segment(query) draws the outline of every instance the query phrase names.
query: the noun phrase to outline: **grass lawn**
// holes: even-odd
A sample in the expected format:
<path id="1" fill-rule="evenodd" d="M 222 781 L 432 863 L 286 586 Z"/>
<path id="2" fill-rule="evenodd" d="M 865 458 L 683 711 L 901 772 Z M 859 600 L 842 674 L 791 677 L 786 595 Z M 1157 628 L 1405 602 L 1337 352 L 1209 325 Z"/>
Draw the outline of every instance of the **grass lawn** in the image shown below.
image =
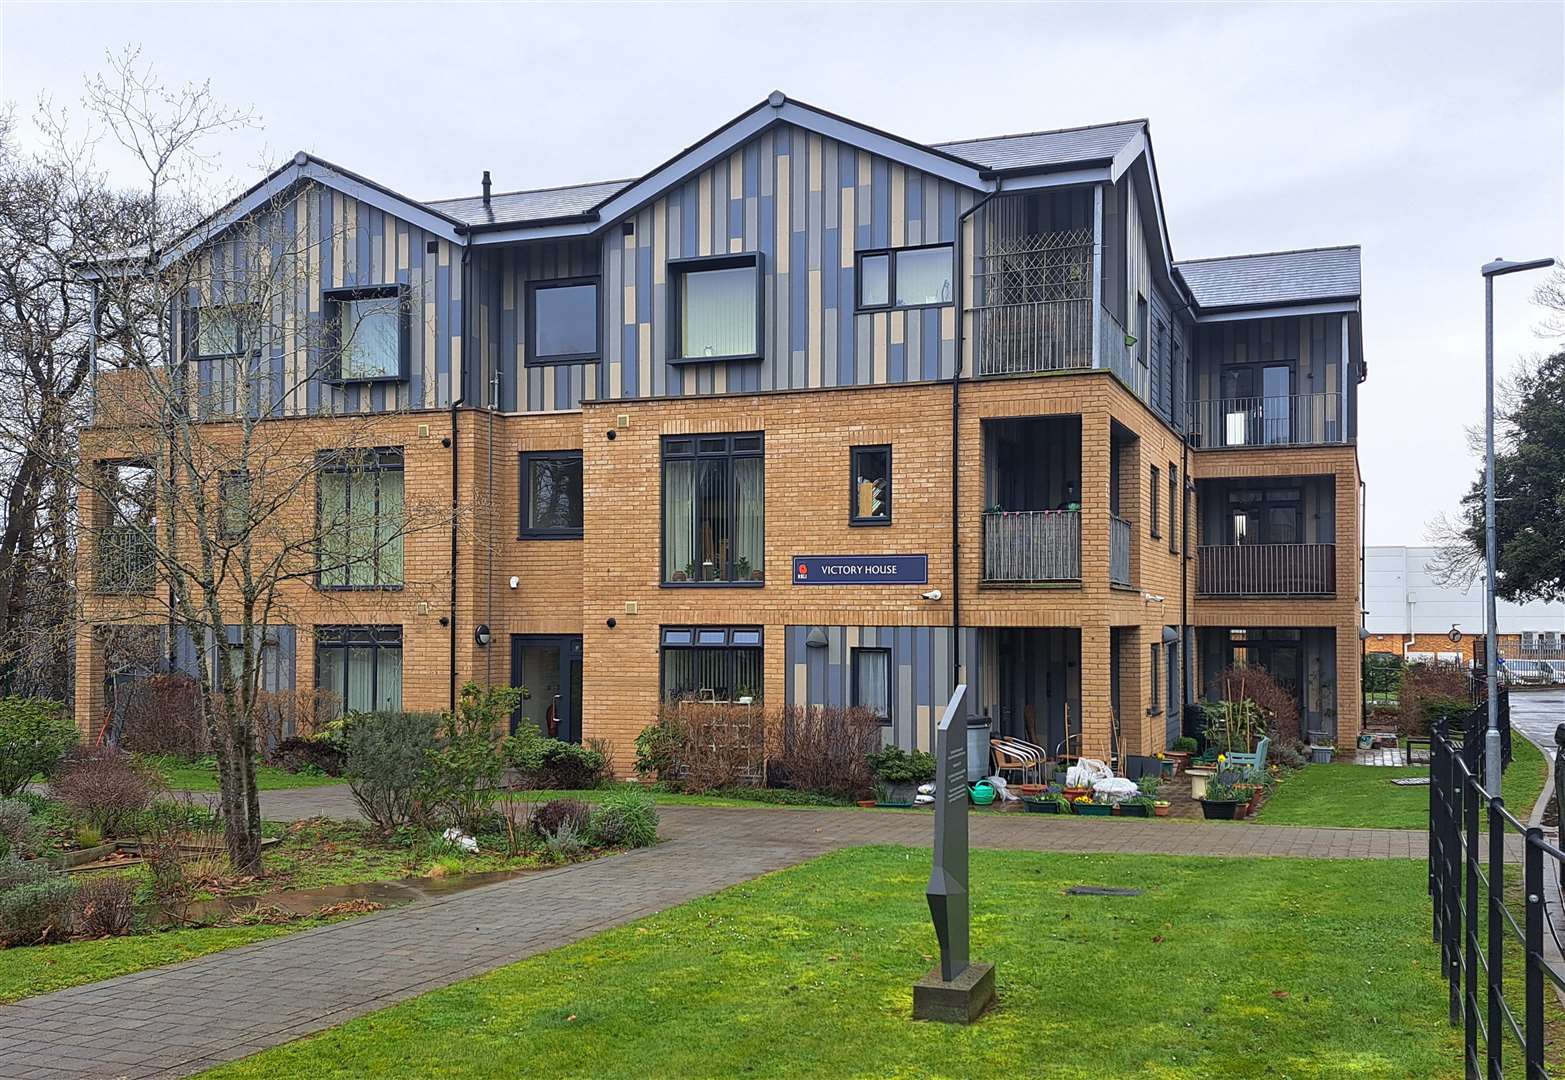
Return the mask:
<path id="1" fill-rule="evenodd" d="M 288 1076 L 482 1078 L 504 1076 L 933 1076 L 1154 1077 L 1165 1080 L 1225 1077 L 1440 1077 L 1460 1075 L 1459 1034 L 1448 1027 L 1437 952 L 1428 940 L 1424 866 L 1414 861 L 1367 862 L 973 852 L 973 956 L 998 963 L 1000 1007 L 971 1029 L 910 1021 L 911 984 L 932 965 L 936 948 L 923 895 L 929 851 L 878 846 L 841 852 L 730 889 L 205 1074 L 210 1080 Z M 1139 897 L 1065 896 L 1063 889 L 1077 883 L 1138 887 Z"/>
<path id="2" fill-rule="evenodd" d="M 189 761 L 162 755 L 140 755 L 140 759 L 157 769 L 170 789 L 206 792 L 218 792 L 216 759 L 206 758 Z M 277 767 L 261 764 L 256 769 L 258 790 L 277 790 L 313 787 L 343 783 L 343 779 L 318 772 L 291 773 Z"/>
<path id="3" fill-rule="evenodd" d="M 1429 789 L 1423 786 L 1401 788 L 1388 782 L 1395 777 L 1428 777 L 1428 767 L 1384 768 L 1335 763 L 1310 765 L 1287 779 L 1262 807 L 1256 819 L 1263 824 L 1332 827 L 1370 827 L 1412 829 L 1427 828 Z M 1502 793 L 1509 810 L 1524 821 L 1543 788 L 1547 767 L 1545 755 L 1518 731 L 1513 734 L 1512 763 L 1503 776 Z"/>
<path id="4" fill-rule="evenodd" d="M 160 966 L 273 937 L 296 930 L 321 925 L 319 921 L 303 920 L 289 924 L 194 929 L 61 944 L 0 949 L 0 1004 Z"/>

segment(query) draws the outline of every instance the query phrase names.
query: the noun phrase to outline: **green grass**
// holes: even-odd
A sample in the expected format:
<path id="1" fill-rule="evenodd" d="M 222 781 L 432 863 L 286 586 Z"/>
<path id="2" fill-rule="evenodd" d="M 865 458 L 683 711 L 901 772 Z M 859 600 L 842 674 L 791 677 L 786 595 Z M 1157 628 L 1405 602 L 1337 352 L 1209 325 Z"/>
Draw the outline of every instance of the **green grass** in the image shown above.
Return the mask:
<path id="1" fill-rule="evenodd" d="M 209 792 L 218 792 L 218 779 L 215 759 L 205 758 L 189 761 L 162 755 L 140 755 L 140 759 L 157 769 L 170 789 Z M 291 773 L 273 766 L 261 764 L 256 767 L 257 788 L 262 791 L 305 788 L 345 783 L 344 779 L 317 772 Z"/>
<path id="2" fill-rule="evenodd" d="M 0 949 L 0 1004 L 152 968 L 267 939 L 320 924 L 316 921 L 303 920 L 289 924 L 195 929 L 50 945 Z"/>
<path id="3" fill-rule="evenodd" d="M 974 957 L 997 963 L 1000 1007 L 972 1028 L 911 1022 L 911 984 L 932 966 L 936 948 L 923 895 L 929 851 L 878 846 L 845 851 L 716 894 L 205 1074 L 210 1080 L 308 1075 L 312 1080 L 417 1075 L 428 1078 L 717 1076 L 808 1077 L 1149 1077 L 1166 1080 L 1242 1077 L 1448 1077 L 1460 1074 L 1459 1034 L 1447 1025 L 1438 954 L 1428 939 L 1424 866 L 1417 862 L 1190 858 L 975 851 L 972 858 Z M 1079 883 L 1141 887 L 1139 897 L 1065 896 L 1064 888 Z"/>
<path id="4" fill-rule="evenodd" d="M 1389 782 L 1392 778 L 1429 776 L 1428 768 L 1420 765 L 1400 768 L 1369 767 L 1337 762 L 1310 765 L 1286 779 L 1262 807 L 1256 819 L 1263 824 L 1329 827 L 1365 827 L 1416 829 L 1427 828 L 1429 789 L 1425 786 L 1399 787 Z M 1518 732 L 1513 734 L 1512 762 L 1503 777 L 1502 794 L 1510 811 L 1524 821 L 1544 786 L 1547 763 L 1542 751 Z"/>

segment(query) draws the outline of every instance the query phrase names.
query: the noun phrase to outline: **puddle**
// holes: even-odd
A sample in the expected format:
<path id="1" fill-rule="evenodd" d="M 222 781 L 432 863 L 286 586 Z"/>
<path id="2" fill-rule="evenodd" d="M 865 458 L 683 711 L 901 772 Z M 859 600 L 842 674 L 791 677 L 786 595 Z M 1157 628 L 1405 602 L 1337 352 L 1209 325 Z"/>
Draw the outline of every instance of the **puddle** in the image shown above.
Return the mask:
<path id="1" fill-rule="evenodd" d="M 536 872 L 532 870 L 501 870 L 465 874 L 444 878 L 411 877 L 396 880 L 278 891 L 267 894 L 223 897 L 191 905 L 190 918 L 200 922 L 219 922 L 250 911 L 257 906 L 277 909 L 300 916 L 308 915 L 326 906 L 353 900 L 365 900 L 390 908 L 421 900 L 452 895 Z"/>

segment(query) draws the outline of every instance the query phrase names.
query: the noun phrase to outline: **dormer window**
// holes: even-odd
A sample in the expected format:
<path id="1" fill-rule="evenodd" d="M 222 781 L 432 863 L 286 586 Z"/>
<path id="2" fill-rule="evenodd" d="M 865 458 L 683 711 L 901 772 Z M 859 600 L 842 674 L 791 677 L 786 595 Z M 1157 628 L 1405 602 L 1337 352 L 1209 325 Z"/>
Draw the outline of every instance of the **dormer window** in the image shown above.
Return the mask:
<path id="1" fill-rule="evenodd" d="M 672 306 L 671 363 L 760 359 L 763 321 L 763 277 L 759 252 L 731 255 L 671 260 L 668 265 Z"/>
<path id="2" fill-rule="evenodd" d="M 328 317 L 328 348 L 332 377 L 339 382 L 399 381 L 407 379 L 410 351 L 406 286 L 390 285 L 329 290 L 324 294 Z"/>

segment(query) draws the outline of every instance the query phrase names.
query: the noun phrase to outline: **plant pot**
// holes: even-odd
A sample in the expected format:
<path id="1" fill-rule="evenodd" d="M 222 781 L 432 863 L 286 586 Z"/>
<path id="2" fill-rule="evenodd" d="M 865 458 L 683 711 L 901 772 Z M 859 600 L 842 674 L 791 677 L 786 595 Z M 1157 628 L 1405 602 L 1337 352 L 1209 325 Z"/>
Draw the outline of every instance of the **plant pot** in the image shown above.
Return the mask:
<path id="1" fill-rule="evenodd" d="M 1064 812 L 1057 800 L 1049 800 L 1024 797 L 1022 801 L 1025 812 L 1029 813 L 1058 814 Z"/>
<path id="2" fill-rule="evenodd" d="M 1153 804 L 1154 817 L 1168 817 L 1170 813 L 1170 804 L 1165 801 L 1158 801 Z"/>
<path id="3" fill-rule="evenodd" d="M 1330 745 L 1311 745 L 1310 749 L 1311 763 L 1329 764 L 1332 760 L 1334 752 L 1334 746 Z"/>
<path id="4" fill-rule="evenodd" d="M 917 791 L 917 784 L 910 782 L 900 782 L 894 783 L 882 781 L 883 797 L 881 801 L 885 803 L 912 805 Z"/>
<path id="5" fill-rule="evenodd" d="M 1072 803 L 1073 811 L 1084 816 L 1110 816 L 1114 808 L 1108 804 L 1090 803 Z"/>
<path id="6" fill-rule="evenodd" d="M 1159 762 L 1160 772 L 1160 776 L 1164 779 L 1170 779 L 1175 776 L 1177 769 L 1177 764 L 1174 760 L 1165 758 Z"/>
<path id="7" fill-rule="evenodd" d="M 880 801 L 873 804 L 877 808 L 904 809 L 911 809 L 914 805 L 911 801 L 907 802 Z"/>
<path id="8" fill-rule="evenodd" d="M 861 808 L 874 808 L 877 804 L 874 799 L 869 799 L 867 800 L 858 800 L 857 805 Z"/>
<path id="9" fill-rule="evenodd" d="M 1145 818 L 1151 816 L 1153 807 L 1140 803 L 1123 803 L 1116 807 L 1120 816 Z"/>
<path id="10" fill-rule="evenodd" d="M 1077 798 L 1091 794 L 1089 788 L 1066 787 L 1063 793 L 1065 797 L 1073 803 Z"/>
<path id="11" fill-rule="evenodd" d="M 1202 798 L 1201 802 L 1204 818 L 1210 820 L 1235 820 L 1239 816 L 1238 809 L 1241 804 L 1234 800 L 1209 800 Z"/>

